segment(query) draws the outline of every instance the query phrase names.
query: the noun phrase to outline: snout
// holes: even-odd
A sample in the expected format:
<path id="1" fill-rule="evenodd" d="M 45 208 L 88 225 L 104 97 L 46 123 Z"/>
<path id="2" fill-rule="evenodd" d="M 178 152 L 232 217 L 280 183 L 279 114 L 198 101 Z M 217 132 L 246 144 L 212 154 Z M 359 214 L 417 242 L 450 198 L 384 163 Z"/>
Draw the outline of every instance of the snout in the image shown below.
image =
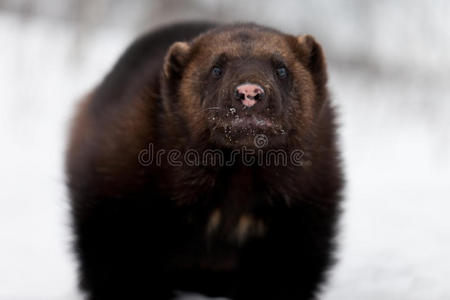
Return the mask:
<path id="1" fill-rule="evenodd" d="M 245 107 L 250 107 L 254 106 L 257 102 L 259 102 L 263 100 L 265 96 L 265 92 L 264 90 L 260 85 L 252 83 L 246 83 L 238 85 L 235 89 L 234 94 L 236 100 L 242 103 Z"/>

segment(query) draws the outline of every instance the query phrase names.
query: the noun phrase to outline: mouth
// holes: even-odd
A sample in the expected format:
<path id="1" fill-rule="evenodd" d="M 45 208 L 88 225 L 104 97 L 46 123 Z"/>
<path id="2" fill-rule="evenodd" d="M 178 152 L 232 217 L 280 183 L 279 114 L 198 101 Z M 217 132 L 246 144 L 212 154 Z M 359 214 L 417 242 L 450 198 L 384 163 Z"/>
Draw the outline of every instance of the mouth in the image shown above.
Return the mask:
<path id="1" fill-rule="evenodd" d="M 266 128 L 268 129 L 273 127 L 276 125 L 269 119 L 270 118 L 253 115 L 247 116 L 242 116 L 236 115 L 231 121 L 230 123 L 232 127 L 240 128 L 244 129 L 245 128 L 262 128 L 260 129 Z"/>
<path id="2" fill-rule="evenodd" d="M 227 131 L 232 131 L 244 133 L 252 133 L 262 131 L 272 132 L 274 134 L 286 134 L 279 120 L 272 116 L 268 116 L 252 113 L 242 112 L 238 113 L 235 108 L 230 108 L 228 112 L 223 116 L 218 116 L 210 117 L 209 120 L 212 124 L 214 129 L 222 127 Z"/>
<path id="3" fill-rule="evenodd" d="M 209 119 L 212 129 L 212 139 L 222 141 L 229 145 L 253 145 L 254 137 L 262 134 L 270 138 L 271 141 L 281 141 L 285 139 L 287 132 L 279 119 L 273 116 L 269 116 L 253 113 L 242 112 L 238 113 L 235 109 L 231 108 L 223 117 L 216 116 Z"/>

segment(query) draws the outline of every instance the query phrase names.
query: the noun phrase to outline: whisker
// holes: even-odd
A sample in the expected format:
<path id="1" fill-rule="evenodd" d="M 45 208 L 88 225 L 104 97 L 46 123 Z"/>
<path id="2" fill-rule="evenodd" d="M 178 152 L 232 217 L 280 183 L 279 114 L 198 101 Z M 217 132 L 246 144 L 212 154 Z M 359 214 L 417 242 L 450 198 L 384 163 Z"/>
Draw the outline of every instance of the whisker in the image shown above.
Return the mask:
<path id="1" fill-rule="evenodd" d="M 219 110 L 222 108 L 218 107 L 211 107 L 204 109 L 205 110 Z"/>

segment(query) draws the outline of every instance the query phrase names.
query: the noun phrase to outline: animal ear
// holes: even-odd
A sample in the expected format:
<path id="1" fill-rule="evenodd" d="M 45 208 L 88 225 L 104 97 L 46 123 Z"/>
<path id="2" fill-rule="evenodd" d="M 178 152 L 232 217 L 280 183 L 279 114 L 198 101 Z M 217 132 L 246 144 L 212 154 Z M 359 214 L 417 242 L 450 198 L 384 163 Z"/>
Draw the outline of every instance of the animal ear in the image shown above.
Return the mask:
<path id="1" fill-rule="evenodd" d="M 315 39 L 310 35 L 302 35 L 297 37 L 297 48 L 299 51 L 300 60 L 305 67 L 309 70 L 313 77 L 315 82 L 316 86 L 321 87 L 325 85 L 327 80 L 326 62 L 321 45 L 315 41 Z"/>
<path id="2" fill-rule="evenodd" d="M 190 52 L 190 48 L 191 48 L 189 44 L 185 42 L 175 42 L 169 49 L 165 58 L 163 68 L 164 72 L 164 76 L 168 78 L 177 78 L 181 77 L 181 73 L 188 59 Z"/>

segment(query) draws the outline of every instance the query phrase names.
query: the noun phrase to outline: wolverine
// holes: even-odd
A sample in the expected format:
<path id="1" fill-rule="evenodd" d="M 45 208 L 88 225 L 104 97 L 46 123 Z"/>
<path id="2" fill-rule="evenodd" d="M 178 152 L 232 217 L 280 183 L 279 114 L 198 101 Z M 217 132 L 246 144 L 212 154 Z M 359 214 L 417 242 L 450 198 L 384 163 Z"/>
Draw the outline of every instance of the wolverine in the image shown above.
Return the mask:
<path id="1" fill-rule="evenodd" d="M 74 248 L 79 264 L 80 286 L 89 300 L 140 299 L 173 299 L 178 291 L 194 292 L 213 297 L 226 297 L 233 300 L 272 299 L 315 300 L 333 263 L 343 184 L 334 108 L 327 90 L 327 68 L 322 48 L 311 35 L 293 36 L 267 27 L 246 23 L 223 25 L 207 23 L 182 23 L 164 27 L 143 36 L 130 46 L 100 84 L 82 100 L 73 122 L 66 158 L 66 170 L 74 237 Z M 259 155 L 281 158 L 269 163 Z M 196 162 L 191 157 L 208 157 Z"/>

